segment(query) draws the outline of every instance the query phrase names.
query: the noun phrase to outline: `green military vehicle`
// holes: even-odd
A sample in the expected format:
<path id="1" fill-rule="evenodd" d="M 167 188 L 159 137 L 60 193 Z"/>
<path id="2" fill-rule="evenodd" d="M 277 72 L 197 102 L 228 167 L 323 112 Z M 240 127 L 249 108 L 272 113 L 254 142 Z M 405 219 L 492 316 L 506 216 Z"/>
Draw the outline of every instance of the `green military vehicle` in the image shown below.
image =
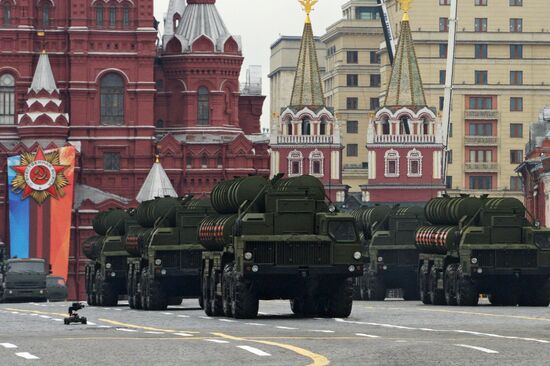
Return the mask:
<path id="1" fill-rule="evenodd" d="M 290 299 L 291 311 L 301 316 L 348 317 L 352 308 L 352 278 L 363 274 L 362 248 L 352 215 L 337 212 L 325 202 L 325 191 L 323 185 L 317 178 L 306 176 L 284 179 L 279 175 L 272 182 L 260 176 L 243 177 L 219 183 L 213 190 L 211 196 L 212 205 L 218 214 L 205 218 L 200 226 L 199 237 L 206 250 L 203 254 L 202 275 L 202 288 L 205 313 L 209 316 L 226 316 L 238 318 L 252 318 L 257 316 L 259 300 Z"/>
<path id="2" fill-rule="evenodd" d="M 17 302 L 28 301 L 43 302 L 47 301 L 46 279 L 49 273 L 44 259 L 32 258 L 11 258 L 3 261 L 0 265 L 0 302 Z"/>
<path id="3" fill-rule="evenodd" d="M 526 209 L 519 200 L 512 198 L 490 198 L 483 196 L 479 198 L 463 196 L 452 198 L 447 196 L 430 200 L 425 208 L 425 216 L 431 225 L 422 226 L 416 232 L 416 244 L 421 253 L 419 259 L 419 287 L 421 300 L 426 304 L 477 305 L 480 294 L 487 294 L 492 305 L 507 305 L 548 306 L 550 301 L 550 229 L 541 229 L 538 223 L 530 223 L 526 218 Z"/>
<path id="4" fill-rule="evenodd" d="M 91 261 L 85 266 L 85 279 L 88 304 L 94 306 L 114 306 L 118 303 L 119 299 L 127 294 L 126 287 L 127 263 L 128 253 L 123 244 L 123 239 L 127 226 L 127 222 L 132 218 L 133 210 L 112 209 L 98 214 L 94 219 L 92 224 L 96 235 L 89 238 L 83 243 L 83 252 Z"/>
<path id="5" fill-rule="evenodd" d="M 369 208 L 357 210 L 353 212 L 366 240 L 367 244 L 365 257 L 369 258 L 368 266 L 358 282 L 358 292 L 363 300 L 382 301 L 386 298 L 387 289 L 401 289 L 403 300 L 419 300 L 417 279 L 419 252 L 415 245 L 415 236 L 417 228 L 425 223 L 424 212 L 422 207 L 375 206 Z"/>
<path id="6" fill-rule="evenodd" d="M 204 249 L 198 240 L 198 227 L 201 221 L 209 214 L 214 213 L 208 200 L 198 200 L 187 196 L 182 198 L 165 197 L 141 203 L 135 212 L 135 220 L 128 228 L 128 233 L 124 239 L 125 248 L 131 255 L 128 259 L 128 271 L 127 284 L 130 307 L 147 310 L 161 310 L 166 309 L 168 305 L 180 305 L 183 298 L 200 298 L 201 293 L 200 284 L 200 276 L 201 256 Z"/>

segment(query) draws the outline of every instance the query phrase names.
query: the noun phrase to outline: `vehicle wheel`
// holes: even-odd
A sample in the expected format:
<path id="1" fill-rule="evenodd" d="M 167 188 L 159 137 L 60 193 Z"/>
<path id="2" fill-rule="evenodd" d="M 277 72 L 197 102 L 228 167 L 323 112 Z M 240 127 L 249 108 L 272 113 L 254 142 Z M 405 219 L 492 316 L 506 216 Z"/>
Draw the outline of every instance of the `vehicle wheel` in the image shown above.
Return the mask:
<path id="1" fill-rule="evenodd" d="M 148 305 L 149 307 L 149 303 L 148 296 L 149 298 L 148 289 L 148 276 L 145 269 L 143 269 L 141 275 L 139 284 L 140 286 L 140 295 L 141 309 L 145 310 L 149 310 Z"/>
<path id="2" fill-rule="evenodd" d="M 178 306 L 182 304 L 183 298 L 184 297 L 169 297 L 168 300 L 168 305 L 173 306 Z"/>
<path id="3" fill-rule="evenodd" d="M 423 304 L 431 304 L 431 299 L 429 295 L 428 286 L 427 275 L 425 275 L 421 268 L 419 271 L 418 277 L 418 281 L 420 300 L 421 300 Z"/>
<path id="4" fill-rule="evenodd" d="M 531 305 L 539 307 L 547 307 L 550 303 L 550 279 L 546 278 L 536 284 L 531 293 Z"/>
<path id="5" fill-rule="evenodd" d="M 211 305 L 212 305 L 209 294 L 209 281 L 203 277 L 202 280 L 202 295 L 204 306 L 204 311 L 207 316 L 213 316 Z"/>
<path id="6" fill-rule="evenodd" d="M 328 303 L 327 316 L 334 318 L 347 318 L 351 314 L 353 302 L 353 289 L 351 280 L 345 279 L 338 284 L 334 291 L 330 295 Z"/>
<path id="7" fill-rule="evenodd" d="M 94 302 L 93 299 L 94 297 L 92 293 L 87 293 L 87 302 L 88 306 L 94 306 Z"/>
<path id="8" fill-rule="evenodd" d="M 128 302 L 129 306 L 131 309 L 135 309 L 135 291 L 133 283 L 133 281 L 134 283 L 131 268 L 128 272 L 127 277 L 127 286 Z"/>
<path id="9" fill-rule="evenodd" d="M 133 291 L 134 303 L 135 309 L 140 310 L 142 309 L 143 305 L 142 299 L 141 296 L 141 289 L 140 278 L 138 275 L 138 271 L 134 269 L 134 275 L 132 279 L 133 285 Z"/>
<path id="10" fill-rule="evenodd" d="M 227 317 L 233 317 L 232 308 L 232 301 L 231 294 L 232 280 L 231 282 L 232 274 L 232 265 L 226 265 L 223 276 L 222 285 L 222 300 L 223 314 Z"/>
<path id="11" fill-rule="evenodd" d="M 199 307 L 202 309 L 204 309 L 204 303 L 202 294 L 202 290 L 200 295 L 199 293 L 198 301 L 199 305 Z"/>
<path id="12" fill-rule="evenodd" d="M 432 270 L 430 271 L 429 284 L 429 292 L 430 300 L 433 305 L 446 305 L 444 290 L 437 288 L 438 272 L 436 267 L 432 267 Z"/>
<path id="13" fill-rule="evenodd" d="M 526 300 L 529 306 L 531 306 L 530 297 L 526 298 L 522 296 L 519 297 L 514 293 L 512 288 L 508 287 L 500 287 L 495 290 L 489 296 L 489 302 L 494 306 L 516 306 L 519 299 L 523 304 Z"/>
<path id="14" fill-rule="evenodd" d="M 418 290 L 415 285 L 412 285 L 405 287 L 402 289 L 403 293 L 403 299 L 406 301 L 416 301 L 420 299 L 420 295 Z"/>
<path id="15" fill-rule="evenodd" d="M 353 279 L 353 300 L 362 300 L 360 277 L 357 277 Z"/>
<path id="16" fill-rule="evenodd" d="M 386 287 L 384 283 L 380 277 L 376 275 L 371 275 L 367 282 L 367 291 L 369 300 L 374 301 L 384 301 L 386 294 Z"/>
<path id="17" fill-rule="evenodd" d="M 87 318 L 83 317 L 81 319 L 81 324 L 86 325 L 87 323 Z"/>
<path id="18" fill-rule="evenodd" d="M 320 306 L 317 302 L 310 298 L 303 297 L 299 297 L 290 300 L 290 304 L 291 310 L 294 314 L 300 317 L 304 317 L 308 318 L 317 316 L 321 315 Z"/>
<path id="19" fill-rule="evenodd" d="M 458 266 L 457 271 L 457 291 L 456 295 L 457 299 L 457 304 L 460 306 L 474 306 L 478 304 L 479 298 L 479 293 L 475 284 L 470 278 L 465 277 L 462 266 Z"/>
<path id="20" fill-rule="evenodd" d="M 447 305 L 452 306 L 457 305 L 456 294 L 456 272 L 458 265 L 456 264 L 452 264 L 447 267 L 446 271 L 446 275 L 444 278 L 444 286 L 445 300 Z"/>
<path id="21" fill-rule="evenodd" d="M 220 316 L 224 315 L 222 297 L 218 295 L 217 295 L 216 291 L 217 287 L 217 281 L 216 277 L 217 277 L 215 270 L 211 272 L 210 283 L 210 293 L 211 307 L 213 316 Z"/>
<path id="22" fill-rule="evenodd" d="M 64 323 L 65 325 L 69 325 L 70 323 L 69 319 L 68 318 L 64 318 Z"/>
<path id="23" fill-rule="evenodd" d="M 166 310 L 168 305 L 168 298 L 165 292 L 162 288 L 161 283 L 155 280 L 149 280 L 148 283 L 148 297 L 147 295 L 149 305 L 147 310 Z"/>
<path id="24" fill-rule="evenodd" d="M 233 313 L 234 317 L 238 319 L 242 319 L 253 318 L 257 317 L 258 310 L 259 306 L 259 301 L 257 297 L 253 292 L 249 283 L 242 280 L 236 280 L 234 284 L 234 295 L 232 303 Z"/>

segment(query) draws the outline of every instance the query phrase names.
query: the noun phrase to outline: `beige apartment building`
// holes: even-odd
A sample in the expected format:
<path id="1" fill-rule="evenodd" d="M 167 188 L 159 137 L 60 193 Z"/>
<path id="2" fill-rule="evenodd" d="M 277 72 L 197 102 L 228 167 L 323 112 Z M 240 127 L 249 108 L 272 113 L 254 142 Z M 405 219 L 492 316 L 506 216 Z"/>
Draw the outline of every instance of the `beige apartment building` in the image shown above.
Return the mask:
<path id="1" fill-rule="evenodd" d="M 449 191 L 475 193 L 490 191 L 495 194 L 521 196 L 521 183 L 513 169 L 523 161 L 525 144 L 529 141 L 529 122 L 536 120 L 541 108 L 550 103 L 550 24 L 547 19 L 549 4 L 547 0 L 458 0 L 458 17 L 456 55 L 451 122 L 452 130 L 450 141 L 451 154 L 447 180 Z M 428 105 L 443 109 L 443 102 L 450 9 L 450 0 L 414 0 L 410 12 L 410 22 L 425 89 Z M 398 25 L 403 14 L 394 0 L 388 0 L 387 4 L 394 33 L 399 33 Z M 390 70 L 384 44 L 382 42 L 382 85 L 389 78 Z"/>
<path id="2" fill-rule="evenodd" d="M 326 33 L 321 38 L 327 47 L 326 64 L 326 71 L 323 77 L 325 97 L 327 106 L 334 108 L 335 114 L 340 126 L 342 141 L 344 148 L 342 156 L 342 169 L 343 183 L 350 186 L 350 192 L 361 192 L 359 186 L 366 183 L 368 175 L 366 140 L 369 118 L 379 107 L 379 99 L 381 83 L 380 68 L 380 44 L 384 39 L 378 7 L 375 0 L 350 0 L 343 5 L 343 18 L 328 27 Z"/>

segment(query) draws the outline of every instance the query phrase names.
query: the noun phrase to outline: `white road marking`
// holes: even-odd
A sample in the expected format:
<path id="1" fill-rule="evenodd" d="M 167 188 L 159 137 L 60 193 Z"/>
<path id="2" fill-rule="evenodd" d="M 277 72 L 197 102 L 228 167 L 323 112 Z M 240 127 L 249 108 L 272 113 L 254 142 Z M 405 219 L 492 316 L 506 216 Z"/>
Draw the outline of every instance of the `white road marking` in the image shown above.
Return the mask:
<path id="1" fill-rule="evenodd" d="M 52 320 L 60 322 L 64 320 L 63 319 L 53 318 L 52 319 Z"/>
<path id="2" fill-rule="evenodd" d="M 275 327 L 279 329 L 290 330 L 295 330 L 299 328 L 290 327 L 282 326 L 281 326 L 277 326 Z"/>
<path id="3" fill-rule="evenodd" d="M 177 332 L 178 333 L 173 333 L 173 334 L 184 337 L 190 337 L 194 336 L 192 334 Z"/>
<path id="4" fill-rule="evenodd" d="M 205 341 L 216 343 L 223 344 L 231 343 L 229 341 L 216 339 L 206 339 Z"/>
<path id="5" fill-rule="evenodd" d="M 160 334 L 164 334 L 164 332 L 150 331 L 146 331 L 143 333 L 148 334 L 154 334 L 158 335 Z"/>
<path id="6" fill-rule="evenodd" d="M 15 311 L 10 312 L 13 314 L 19 314 L 19 312 Z"/>
<path id="7" fill-rule="evenodd" d="M 335 331 L 331 330 L 308 330 L 313 332 L 328 333 L 335 333 Z"/>
<path id="8" fill-rule="evenodd" d="M 107 310 L 111 310 L 113 309 L 107 307 L 103 307 L 101 308 L 100 306 L 100 309 Z"/>
<path id="9" fill-rule="evenodd" d="M 184 318 L 189 318 L 189 316 L 187 315 L 177 315 L 177 317 Z"/>
<path id="10" fill-rule="evenodd" d="M 242 345 L 244 346 L 237 346 L 237 347 L 252 353 L 259 356 L 270 356 L 272 355 L 268 353 L 254 347 L 248 346 Z"/>
<path id="11" fill-rule="evenodd" d="M 361 333 L 356 333 L 355 335 L 363 337 L 374 338 L 380 338 L 380 336 L 367 334 Z"/>
<path id="12" fill-rule="evenodd" d="M 15 355 L 26 359 L 29 360 L 35 360 L 40 358 L 27 352 L 18 352 L 20 353 L 15 353 Z"/>
<path id="13" fill-rule="evenodd" d="M 248 325 L 260 326 L 264 326 L 267 324 L 257 323 L 244 323 Z"/>
<path id="14" fill-rule="evenodd" d="M 32 316 L 38 316 L 38 314 L 32 313 L 34 314 L 29 314 Z"/>
<path id="15" fill-rule="evenodd" d="M 219 321 L 224 322 L 237 322 L 237 321 L 229 319 L 218 319 Z"/>
<path id="16" fill-rule="evenodd" d="M 51 319 L 51 317 L 46 315 L 40 315 L 41 318 L 47 319 Z"/>
<path id="17" fill-rule="evenodd" d="M 474 346 L 463 344 L 455 344 L 455 346 L 466 348 L 467 348 L 490 354 L 498 354 L 499 352 L 497 351 L 481 347 Z"/>
<path id="18" fill-rule="evenodd" d="M 9 343 L 0 343 L 0 347 L 1 346 L 7 349 L 11 349 L 18 348 L 16 345 Z"/>
<path id="19" fill-rule="evenodd" d="M 137 330 L 131 329 L 120 328 L 116 328 L 117 331 L 130 332 L 137 332 Z"/>
<path id="20" fill-rule="evenodd" d="M 98 328 L 113 328 L 111 326 L 103 325 L 99 325 Z"/>
<path id="21" fill-rule="evenodd" d="M 96 324 L 96 323 L 88 321 L 87 324 L 88 325 L 90 325 L 95 326 Z"/>
<path id="22" fill-rule="evenodd" d="M 114 308 L 115 311 L 122 311 L 122 309 L 120 308 Z"/>
<path id="23" fill-rule="evenodd" d="M 271 315 L 268 313 L 262 312 L 258 312 L 259 315 Z"/>
<path id="24" fill-rule="evenodd" d="M 204 319 L 208 319 L 212 320 L 213 318 L 206 316 L 199 316 L 199 318 Z"/>
<path id="25" fill-rule="evenodd" d="M 167 312 L 163 312 L 160 314 L 167 315 L 175 315 L 173 313 Z"/>

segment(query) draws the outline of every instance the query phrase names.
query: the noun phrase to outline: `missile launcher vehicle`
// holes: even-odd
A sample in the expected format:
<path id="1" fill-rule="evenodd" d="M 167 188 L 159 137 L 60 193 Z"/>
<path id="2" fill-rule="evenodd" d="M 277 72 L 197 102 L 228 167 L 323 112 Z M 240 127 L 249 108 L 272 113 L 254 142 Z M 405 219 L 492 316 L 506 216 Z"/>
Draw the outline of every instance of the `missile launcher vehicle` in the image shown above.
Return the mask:
<path id="1" fill-rule="evenodd" d="M 202 290 L 205 313 L 209 316 L 226 316 L 238 318 L 253 318 L 257 316 L 259 300 L 289 299 L 292 311 L 301 316 L 348 317 L 352 308 L 352 278 L 363 274 L 362 249 L 353 217 L 347 214 L 336 212 L 335 208 L 326 203 L 324 187 L 318 179 L 311 176 L 303 176 L 285 179 L 280 174 L 271 181 L 257 176 L 238 178 L 218 184 L 212 191 L 211 202 L 217 214 L 209 216 L 202 221 L 199 228 L 199 239 L 205 248 L 202 257 Z"/>
<path id="2" fill-rule="evenodd" d="M 419 227 L 416 232 L 416 245 L 421 253 L 419 259 L 419 283 L 420 297 L 424 304 L 477 305 L 480 294 L 487 294 L 492 305 L 507 305 L 548 306 L 550 299 L 550 229 L 542 229 L 538 223 L 531 223 L 526 218 L 526 209 L 519 200 L 512 198 L 489 198 L 485 196 L 479 198 L 463 196 L 434 198 L 425 205 L 425 217 L 430 224 Z"/>

